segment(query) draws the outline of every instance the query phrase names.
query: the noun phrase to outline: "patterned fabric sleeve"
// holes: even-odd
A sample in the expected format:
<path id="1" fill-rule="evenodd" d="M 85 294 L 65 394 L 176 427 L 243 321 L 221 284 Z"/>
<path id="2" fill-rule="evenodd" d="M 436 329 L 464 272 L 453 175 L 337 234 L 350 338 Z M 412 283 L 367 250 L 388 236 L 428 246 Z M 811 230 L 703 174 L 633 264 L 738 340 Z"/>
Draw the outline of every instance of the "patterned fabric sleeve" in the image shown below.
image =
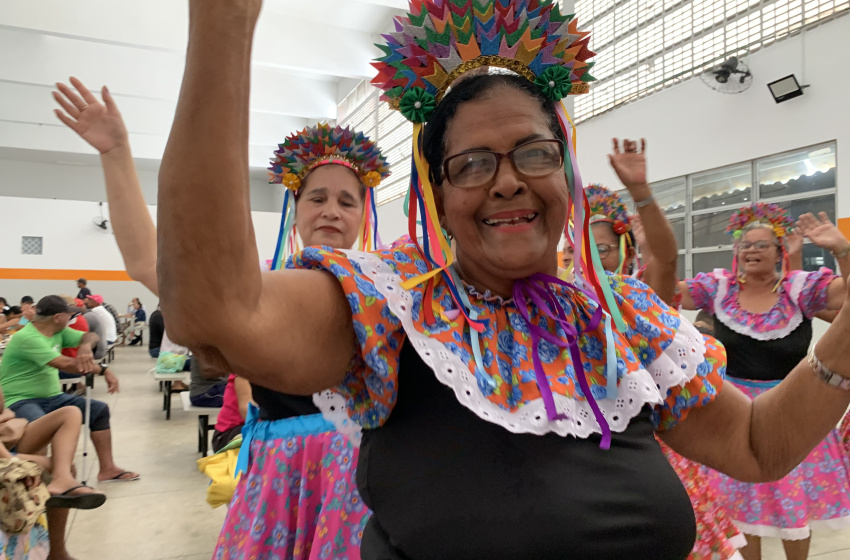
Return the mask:
<path id="1" fill-rule="evenodd" d="M 714 305 L 714 301 L 718 288 L 718 280 L 713 273 L 699 273 L 695 278 L 686 280 L 686 286 L 697 310 L 703 310 L 711 314 L 715 314 Z"/>
<path id="2" fill-rule="evenodd" d="M 356 437 L 361 429 L 373 429 L 382 425 L 389 416 L 397 398 L 399 358 L 404 336 L 400 321 L 390 310 L 385 299 L 376 289 L 372 279 L 364 275 L 359 265 L 343 251 L 335 251 L 328 248 L 308 248 L 293 257 L 286 267 L 291 268 L 322 270 L 334 275 L 341 285 L 351 309 L 355 333 L 361 352 L 353 358 L 343 382 L 340 386 L 314 395 L 314 401 L 327 418 L 333 422 L 341 432 Z"/>
<path id="3" fill-rule="evenodd" d="M 802 312 L 806 318 L 810 319 L 817 313 L 826 309 L 828 302 L 828 289 L 831 282 L 839 277 L 834 274 L 833 271 L 827 268 L 822 268 L 815 272 L 798 272 L 798 274 L 805 274 L 806 278 L 803 284 L 799 295 L 798 304 Z"/>
<path id="4" fill-rule="evenodd" d="M 705 353 L 697 368 L 697 374 L 684 385 L 671 388 L 668 392 L 664 404 L 655 410 L 653 417 L 653 421 L 658 431 L 668 431 L 680 422 L 684 421 L 691 410 L 705 406 L 713 401 L 720 390 L 725 378 L 727 358 L 725 349 L 721 343 L 712 337 L 704 336 Z M 690 328 L 695 328 L 689 324 Z"/>
<path id="5" fill-rule="evenodd" d="M 659 431 L 668 430 L 687 417 L 690 410 L 704 406 L 713 401 L 722 385 L 726 368 L 726 354 L 722 344 L 712 338 L 703 336 L 690 322 L 665 304 L 649 287 L 635 279 L 608 276 L 625 321 L 630 326 L 624 334 L 641 363 L 653 376 L 666 398 L 654 411 L 653 422 Z"/>

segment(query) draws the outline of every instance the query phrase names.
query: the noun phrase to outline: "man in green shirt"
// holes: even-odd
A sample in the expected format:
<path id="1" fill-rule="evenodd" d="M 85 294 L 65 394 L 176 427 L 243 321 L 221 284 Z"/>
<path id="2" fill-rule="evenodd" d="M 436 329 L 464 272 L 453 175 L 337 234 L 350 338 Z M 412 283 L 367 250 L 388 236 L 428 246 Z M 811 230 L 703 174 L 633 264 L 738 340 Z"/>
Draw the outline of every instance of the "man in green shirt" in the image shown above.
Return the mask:
<path id="1" fill-rule="evenodd" d="M 5 396 L 5 405 L 19 417 L 32 421 L 65 406 L 76 406 L 85 414 L 85 398 L 75 395 L 68 395 L 62 392 L 59 377 L 59 370 L 84 374 L 90 372 L 103 372 L 110 393 L 118 392 L 118 381 L 112 372 L 98 365 L 94 360 L 93 347 L 99 339 L 96 334 L 77 331 L 68 327 L 69 322 L 78 309 L 68 306 L 62 297 L 51 295 L 43 298 L 37 303 L 35 317 L 9 341 L 0 364 L 0 385 Z M 113 461 L 109 407 L 101 401 L 91 400 L 89 420 L 92 441 L 98 456 L 100 469 L 97 480 L 122 481 L 139 479 L 139 475 L 117 467 Z M 79 347 L 77 358 L 70 358 L 61 354 L 61 349 Z"/>

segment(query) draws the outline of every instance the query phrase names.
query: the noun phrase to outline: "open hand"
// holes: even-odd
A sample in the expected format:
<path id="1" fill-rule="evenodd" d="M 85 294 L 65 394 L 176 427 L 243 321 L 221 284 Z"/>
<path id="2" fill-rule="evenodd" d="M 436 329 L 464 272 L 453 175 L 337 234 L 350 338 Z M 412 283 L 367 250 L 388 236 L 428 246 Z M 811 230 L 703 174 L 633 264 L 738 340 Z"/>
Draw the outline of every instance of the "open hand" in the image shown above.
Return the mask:
<path id="1" fill-rule="evenodd" d="M 79 79 L 71 77 L 70 82 L 76 88 L 76 92 L 66 84 L 56 83 L 59 92 L 53 92 L 53 97 L 62 108 L 54 110 L 58 118 L 103 155 L 116 147 L 128 145 L 127 130 L 117 106 L 106 86 L 102 87 L 103 104 L 98 100 Z"/>
<path id="2" fill-rule="evenodd" d="M 609 161 L 622 183 L 629 191 L 633 198 L 637 195 L 644 195 L 641 191 L 648 188 L 647 180 L 646 145 L 645 139 L 640 139 L 640 150 L 636 142 L 627 139 L 623 140 L 623 149 L 621 153 L 619 139 L 613 138 L 613 154 L 609 154 Z M 646 192 L 644 198 L 650 194 Z"/>
<path id="3" fill-rule="evenodd" d="M 804 235 L 801 229 L 798 227 L 788 233 L 785 237 L 785 245 L 789 256 L 799 254 L 802 250 L 804 239 Z"/>
<path id="4" fill-rule="evenodd" d="M 850 243 L 841 232 L 831 221 L 826 212 L 820 212 L 817 217 L 810 213 L 804 214 L 800 216 L 797 222 L 797 228 L 817 246 L 835 253 L 842 252 Z"/>

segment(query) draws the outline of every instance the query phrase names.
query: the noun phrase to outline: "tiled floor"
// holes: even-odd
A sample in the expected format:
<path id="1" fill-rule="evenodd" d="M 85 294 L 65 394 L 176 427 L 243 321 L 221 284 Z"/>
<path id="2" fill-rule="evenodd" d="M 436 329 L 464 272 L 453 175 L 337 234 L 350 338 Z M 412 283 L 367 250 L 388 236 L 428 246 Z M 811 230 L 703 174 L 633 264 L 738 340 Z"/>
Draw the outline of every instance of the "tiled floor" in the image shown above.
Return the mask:
<path id="1" fill-rule="evenodd" d="M 154 365 L 144 348 L 119 348 L 113 368 L 121 382 L 121 393 L 117 396 L 106 395 L 104 383 L 98 379 L 94 393 L 96 398 L 106 401 L 111 406 L 115 455 L 119 466 L 142 473 L 141 481 L 100 485 L 100 489 L 108 494 L 108 502 L 98 510 L 77 512 L 69 528 L 68 549 L 77 560 L 209 560 L 226 511 L 225 506 L 214 510 L 205 503 L 206 479 L 196 468 L 196 416 L 184 413 L 178 397 L 173 401 L 171 421 L 167 421 L 161 408 L 162 400 L 156 383 L 147 372 Z M 821 560 L 850 560 L 850 529 L 840 532 L 814 534 L 810 558 Z M 766 539 L 764 560 L 784 560 L 780 542 Z M 88 463 L 89 480 L 96 480 L 96 459 Z"/>

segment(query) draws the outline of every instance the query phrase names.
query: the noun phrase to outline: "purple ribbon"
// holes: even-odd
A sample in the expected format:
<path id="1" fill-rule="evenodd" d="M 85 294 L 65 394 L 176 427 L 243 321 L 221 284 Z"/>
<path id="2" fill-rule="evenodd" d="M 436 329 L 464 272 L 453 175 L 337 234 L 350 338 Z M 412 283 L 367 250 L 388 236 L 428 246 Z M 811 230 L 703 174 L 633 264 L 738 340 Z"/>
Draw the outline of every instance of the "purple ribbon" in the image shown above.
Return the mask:
<path id="1" fill-rule="evenodd" d="M 536 380 L 542 397 L 549 421 L 564 420 L 566 416 L 557 412 L 551 387 L 540 361 L 538 349 L 541 338 L 560 348 L 569 348 L 576 379 L 587 400 L 602 433 L 601 449 L 610 449 L 611 431 L 591 391 L 585 374 L 578 346 L 578 338 L 583 333 L 596 330 L 602 318 L 601 306 L 597 306 L 587 326 L 580 331 L 568 319 L 554 292 L 549 288 L 549 284 L 556 284 L 576 289 L 574 285 L 552 276 L 538 273 L 525 279 L 514 281 L 513 295 L 518 311 L 528 326 L 532 340 L 532 354 Z M 562 338 L 531 322 L 527 304 L 529 300 L 539 310 L 540 314 L 552 320 L 563 329 L 566 337 Z M 587 294 L 595 301 L 593 294 Z M 586 293 L 586 289 L 578 288 Z"/>

